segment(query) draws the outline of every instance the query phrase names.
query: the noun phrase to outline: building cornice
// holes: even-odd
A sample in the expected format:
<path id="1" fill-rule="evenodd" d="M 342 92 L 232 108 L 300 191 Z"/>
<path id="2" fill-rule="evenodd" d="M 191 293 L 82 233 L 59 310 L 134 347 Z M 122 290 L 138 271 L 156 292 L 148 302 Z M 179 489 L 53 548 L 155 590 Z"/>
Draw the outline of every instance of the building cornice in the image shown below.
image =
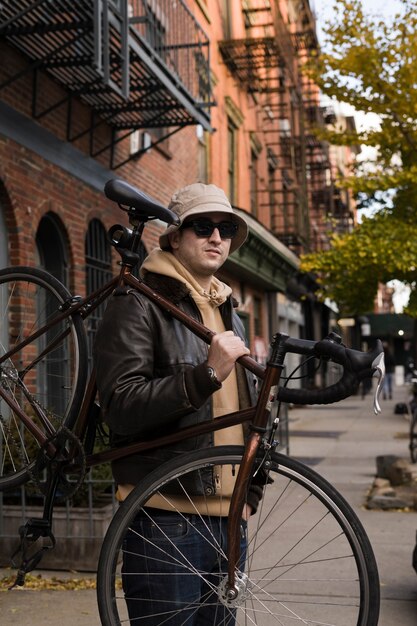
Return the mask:
<path id="1" fill-rule="evenodd" d="M 249 230 L 248 240 L 241 248 L 230 256 L 225 266 L 231 273 L 236 274 L 256 284 L 261 288 L 271 291 L 286 291 L 288 280 L 299 272 L 300 261 L 296 255 L 277 239 L 259 222 L 243 209 L 234 208 L 237 214 L 245 219 L 248 224 Z"/>

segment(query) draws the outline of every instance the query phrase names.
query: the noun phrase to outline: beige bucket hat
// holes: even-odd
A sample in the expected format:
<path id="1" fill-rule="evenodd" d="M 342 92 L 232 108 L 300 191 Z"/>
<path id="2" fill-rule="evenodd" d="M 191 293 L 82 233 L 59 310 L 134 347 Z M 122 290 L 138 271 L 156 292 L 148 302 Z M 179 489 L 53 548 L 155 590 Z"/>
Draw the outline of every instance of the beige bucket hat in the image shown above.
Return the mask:
<path id="1" fill-rule="evenodd" d="M 171 233 L 179 229 L 186 218 L 199 215 L 209 215 L 215 212 L 222 213 L 238 225 L 238 231 L 235 237 L 231 241 L 230 253 L 234 252 L 246 241 L 248 234 L 248 227 L 246 221 L 235 213 L 224 191 L 213 184 L 194 183 L 176 191 L 172 197 L 168 208 L 178 215 L 180 222 L 179 226 L 172 225 L 168 226 L 164 233 L 159 238 L 160 247 L 165 250 L 170 248 L 168 236 Z"/>

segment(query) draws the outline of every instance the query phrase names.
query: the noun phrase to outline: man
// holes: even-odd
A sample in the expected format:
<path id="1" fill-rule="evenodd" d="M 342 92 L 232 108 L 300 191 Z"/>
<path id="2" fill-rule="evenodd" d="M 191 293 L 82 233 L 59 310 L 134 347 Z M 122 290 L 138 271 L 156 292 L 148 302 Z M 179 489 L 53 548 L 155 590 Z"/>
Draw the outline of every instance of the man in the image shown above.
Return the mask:
<path id="1" fill-rule="evenodd" d="M 243 326 L 233 308 L 231 288 L 213 276 L 231 254 L 246 241 L 248 230 L 246 222 L 234 212 L 224 192 L 216 186 L 197 183 L 181 189 L 173 195 L 169 208 L 180 217 L 180 226 L 169 226 L 160 238 L 160 248 L 153 250 L 141 266 L 141 275 L 147 284 L 216 333 L 209 347 L 184 326 L 138 292 L 128 288 L 117 291 L 109 304 L 97 336 L 95 349 L 98 388 L 104 417 L 112 432 L 113 445 L 121 445 L 135 438 L 156 438 L 182 427 L 212 419 L 255 403 L 254 378 L 235 362 L 240 357 L 249 353 L 244 340 Z M 158 552 L 150 556 L 148 547 L 158 539 L 146 539 L 146 519 L 138 515 L 138 531 L 129 538 L 123 566 L 123 582 L 130 620 L 149 626 L 159 623 L 150 614 L 162 613 L 170 601 L 181 604 L 183 594 L 195 608 L 198 598 L 199 576 L 188 577 L 181 588 L 181 576 L 158 576 Z M 113 471 L 120 499 L 124 499 L 138 482 L 151 471 L 176 454 L 213 445 L 243 444 L 244 436 L 242 425 L 237 425 L 165 448 L 113 462 Z M 219 533 L 225 535 L 229 502 L 235 480 L 230 476 L 218 485 L 215 476 L 210 476 L 211 483 L 204 492 L 212 494 L 207 513 L 219 519 Z M 232 623 L 231 613 L 220 607 L 217 598 L 209 610 L 191 610 L 188 615 L 167 616 L 166 626 Z M 161 498 L 155 496 L 149 503 L 168 536 L 174 535 L 184 518 Z M 190 537 L 189 558 L 192 562 L 203 553 L 201 529 L 196 528 L 194 537 Z M 259 494 L 255 486 L 249 493 L 244 513 L 246 519 L 256 508 Z M 178 494 L 174 498 L 176 511 L 189 515 L 194 514 L 185 498 Z M 129 576 L 129 572 L 143 571 L 155 567 L 148 576 Z M 147 552 L 146 564 L 139 564 L 134 552 L 141 554 Z"/>
<path id="2" fill-rule="evenodd" d="M 383 388 L 383 399 L 386 400 L 387 398 L 392 399 L 393 389 L 393 382 L 395 371 L 395 361 L 392 353 L 389 346 L 388 342 L 383 342 L 384 354 L 385 370 L 385 374 Z"/>

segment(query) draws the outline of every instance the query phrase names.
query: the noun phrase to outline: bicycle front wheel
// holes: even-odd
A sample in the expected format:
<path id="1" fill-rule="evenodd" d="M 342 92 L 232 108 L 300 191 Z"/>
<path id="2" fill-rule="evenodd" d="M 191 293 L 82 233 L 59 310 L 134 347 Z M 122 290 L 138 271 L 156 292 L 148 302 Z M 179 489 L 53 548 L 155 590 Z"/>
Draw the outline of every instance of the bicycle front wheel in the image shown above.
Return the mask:
<path id="1" fill-rule="evenodd" d="M 27 267 L 13 267 L 0 270 L 0 386 L 9 398 L 48 435 L 48 423 L 55 428 L 62 423 L 70 424 L 77 414 L 81 404 L 87 376 L 87 344 L 84 326 L 80 314 L 73 314 L 44 330 L 35 338 L 30 338 L 62 312 L 60 307 L 72 297 L 69 291 L 55 278 L 43 270 Z M 0 491 L 20 485 L 30 477 L 30 471 L 39 450 L 39 444 L 7 401 L 0 397 Z M 43 421 L 39 416 L 39 410 L 47 417 Z"/>
<path id="2" fill-rule="evenodd" d="M 271 455 L 268 471 L 273 483 L 266 485 L 257 513 L 250 518 L 246 529 L 238 582 L 238 594 L 232 601 L 225 593 L 227 578 L 227 547 L 224 542 L 225 533 L 219 528 L 227 523 L 227 517 L 219 518 L 209 513 L 213 505 L 213 496 L 194 496 L 187 486 L 210 467 L 219 480 L 235 474 L 241 462 L 243 451 L 242 447 L 222 447 L 190 453 L 164 465 L 140 482 L 118 510 L 110 525 L 103 544 L 98 567 L 97 589 L 100 614 L 103 626 L 140 623 L 148 626 L 190 624 L 244 624 L 292 626 L 296 624 L 322 624 L 337 626 L 377 626 L 379 610 L 379 584 L 376 563 L 368 538 L 356 515 L 347 503 L 329 483 L 303 464 L 277 453 Z M 173 511 L 176 528 L 166 531 L 167 515 L 161 514 L 160 507 Z M 198 533 L 199 549 L 191 553 L 187 547 L 193 533 Z M 171 593 L 174 582 L 183 591 Z M 199 593 L 192 592 L 197 586 Z"/>

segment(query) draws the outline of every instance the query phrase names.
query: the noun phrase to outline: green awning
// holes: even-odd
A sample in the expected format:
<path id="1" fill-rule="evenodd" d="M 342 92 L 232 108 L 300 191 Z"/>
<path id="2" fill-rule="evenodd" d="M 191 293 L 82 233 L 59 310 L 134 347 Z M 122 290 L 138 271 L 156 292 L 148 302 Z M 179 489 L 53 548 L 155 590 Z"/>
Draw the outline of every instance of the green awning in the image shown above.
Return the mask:
<path id="1" fill-rule="evenodd" d="M 242 210 L 234 207 L 235 211 L 248 222 L 249 230 L 249 237 L 245 244 L 237 251 L 231 255 L 226 263 L 225 268 L 233 274 L 238 274 L 240 278 L 247 280 L 268 291 L 278 291 L 285 292 L 290 278 L 298 273 L 300 263 L 298 257 L 273 235 L 259 222 L 249 214 Z"/>
<path id="2" fill-rule="evenodd" d="M 367 314 L 371 329 L 371 336 L 380 338 L 401 337 L 406 340 L 412 339 L 414 332 L 414 319 L 404 314 L 386 313 L 388 314 Z"/>

